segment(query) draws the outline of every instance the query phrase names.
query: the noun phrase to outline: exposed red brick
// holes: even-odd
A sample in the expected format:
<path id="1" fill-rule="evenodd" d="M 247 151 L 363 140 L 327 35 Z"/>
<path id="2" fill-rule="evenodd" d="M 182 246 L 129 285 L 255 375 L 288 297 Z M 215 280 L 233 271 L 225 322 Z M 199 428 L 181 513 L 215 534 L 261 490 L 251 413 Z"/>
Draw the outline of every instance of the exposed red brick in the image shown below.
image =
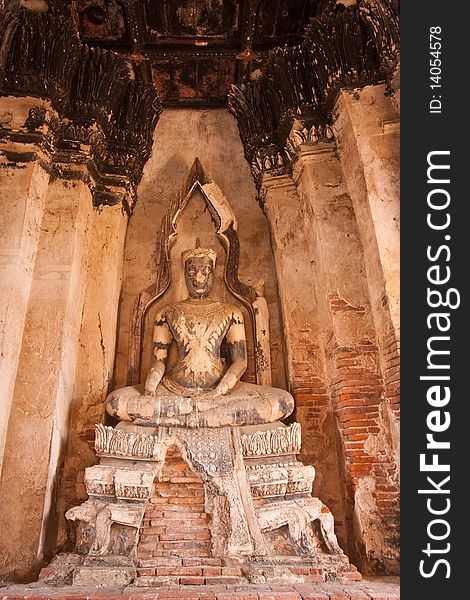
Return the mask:
<path id="1" fill-rule="evenodd" d="M 203 575 L 212 577 L 213 576 L 220 576 L 222 573 L 222 571 L 220 567 L 214 567 L 208 566 L 210 567 L 204 567 L 203 570 Z M 225 574 L 227 575 L 227 573 L 223 573 Z"/>
<path id="2" fill-rule="evenodd" d="M 165 571 L 166 566 L 160 559 L 174 557 L 204 557 L 210 555 L 210 531 L 208 525 L 208 517 L 204 509 L 204 484 L 189 468 L 182 458 L 175 450 L 171 450 L 167 455 L 161 478 L 154 483 L 151 499 L 144 516 L 142 529 L 137 551 L 139 558 L 147 560 L 153 558 L 158 559 L 153 566 L 159 567 L 157 576 L 174 576 L 180 572 L 168 565 L 169 570 Z M 185 572 L 181 576 L 199 576 L 201 572 Z"/>

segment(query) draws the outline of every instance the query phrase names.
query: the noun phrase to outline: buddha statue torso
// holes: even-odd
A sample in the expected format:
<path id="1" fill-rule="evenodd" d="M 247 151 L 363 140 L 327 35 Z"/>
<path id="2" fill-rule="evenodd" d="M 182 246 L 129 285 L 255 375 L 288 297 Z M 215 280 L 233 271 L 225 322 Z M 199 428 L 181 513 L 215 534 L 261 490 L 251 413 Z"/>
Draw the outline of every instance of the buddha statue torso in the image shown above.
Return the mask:
<path id="1" fill-rule="evenodd" d="M 216 387 L 226 370 L 227 366 L 220 353 L 222 342 L 230 327 L 235 323 L 240 323 L 239 313 L 236 307 L 211 300 L 202 301 L 189 299 L 184 301 L 167 305 L 162 314 L 159 325 L 168 327 L 178 347 L 178 360 L 171 370 L 165 374 L 163 381 L 167 388 L 176 393 L 187 396 L 206 392 Z"/>

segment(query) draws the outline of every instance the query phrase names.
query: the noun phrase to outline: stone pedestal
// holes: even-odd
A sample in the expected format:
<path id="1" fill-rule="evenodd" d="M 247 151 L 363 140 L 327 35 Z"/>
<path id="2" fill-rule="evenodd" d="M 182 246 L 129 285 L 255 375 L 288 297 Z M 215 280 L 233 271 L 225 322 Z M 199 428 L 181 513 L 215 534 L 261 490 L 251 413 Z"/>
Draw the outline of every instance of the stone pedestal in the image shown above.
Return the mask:
<path id="1" fill-rule="evenodd" d="M 261 426 L 209 428 L 147 428 L 121 423 L 116 428 L 96 425 L 95 449 L 101 463 L 86 469 L 85 484 L 90 499 L 66 512 L 66 518 L 77 523 L 76 555 L 61 555 L 43 574 L 46 581 L 69 581 L 76 585 L 109 585 L 133 583 L 139 586 L 244 582 L 323 581 L 331 579 L 348 580 L 360 578 L 337 543 L 332 513 L 320 500 L 310 495 L 316 470 L 297 461 L 301 443 L 300 424 L 294 423 L 289 426 L 277 422 Z M 198 536 L 206 541 L 201 545 L 186 542 L 194 530 L 188 523 L 195 516 L 190 512 L 170 534 L 167 510 L 183 511 L 185 503 L 201 503 L 201 517 L 208 517 L 208 532 Z M 151 536 L 144 532 L 146 549 L 153 538 L 160 549 L 145 560 L 137 550 L 145 529 L 143 523 L 145 514 L 151 515 Z M 171 474 L 164 468 L 174 455 L 180 455 L 180 464 L 174 462 Z M 204 497 L 198 497 L 197 481 L 202 483 Z M 154 502 L 161 512 L 145 512 Z M 184 544 L 193 551 L 183 550 Z"/>

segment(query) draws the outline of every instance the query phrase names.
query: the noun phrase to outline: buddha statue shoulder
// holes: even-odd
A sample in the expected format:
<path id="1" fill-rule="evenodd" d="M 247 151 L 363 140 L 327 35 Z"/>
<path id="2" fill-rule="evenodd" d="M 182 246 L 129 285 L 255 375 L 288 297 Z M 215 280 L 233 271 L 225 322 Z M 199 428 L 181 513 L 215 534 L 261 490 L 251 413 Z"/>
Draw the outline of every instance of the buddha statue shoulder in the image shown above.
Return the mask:
<path id="1" fill-rule="evenodd" d="M 109 414 L 121 420 L 147 426 L 212 427 L 254 425 L 276 421 L 289 415 L 294 407 L 294 400 L 288 392 L 280 389 L 246 383 L 240 380 L 247 367 L 246 336 L 243 315 L 238 307 L 208 298 L 214 282 L 216 254 L 212 249 L 198 248 L 183 252 L 184 274 L 188 295 L 185 300 L 165 305 L 155 318 L 153 345 L 153 362 L 144 384 L 126 387 L 111 392 L 106 401 L 106 408 Z M 174 341 L 177 346 L 177 359 L 174 365 L 168 368 L 168 357 L 170 346 Z M 221 354 L 222 343 L 227 350 L 228 361 Z"/>

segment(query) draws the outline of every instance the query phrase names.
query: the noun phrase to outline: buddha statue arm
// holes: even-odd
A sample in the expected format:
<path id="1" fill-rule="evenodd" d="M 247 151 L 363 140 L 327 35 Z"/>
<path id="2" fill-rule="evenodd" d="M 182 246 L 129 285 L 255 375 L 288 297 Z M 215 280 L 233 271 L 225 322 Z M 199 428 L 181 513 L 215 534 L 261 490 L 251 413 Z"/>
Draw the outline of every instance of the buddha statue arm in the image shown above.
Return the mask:
<path id="1" fill-rule="evenodd" d="M 153 337 L 153 359 L 152 366 L 147 376 L 145 384 L 145 395 L 154 395 L 159 384 L 165 372 L 167 363 L 168 353 L 173 337 L 165 316 L 164 311 L 157 314 L 155 321 Z"/>
<path id="2" fill-rule="evenodd" d="M 247 359 L 246 340 L 244 323 L 242 314 L 238 309 L 234 309 L 232 323 L 227 332 L 225 339 L 230 353 L 231 363 L 215 390 L 216 394 L 224 395 L 234 388 L 247 368 Z"/>

